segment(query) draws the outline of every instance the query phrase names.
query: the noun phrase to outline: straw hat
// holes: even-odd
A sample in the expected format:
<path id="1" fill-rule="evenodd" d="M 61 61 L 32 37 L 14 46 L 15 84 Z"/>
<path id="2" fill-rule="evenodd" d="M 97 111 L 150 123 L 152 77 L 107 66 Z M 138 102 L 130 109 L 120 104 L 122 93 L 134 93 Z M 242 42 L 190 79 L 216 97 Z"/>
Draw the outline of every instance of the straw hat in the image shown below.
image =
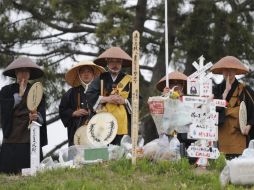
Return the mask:
<path id="1" fill-rule="evenodd" d="M 88 140 L 87 135 L 87 127 L 88 126 L 84 125 L 80 127 L 76 130 L 74 137 L 74 144 L 77 145 L 85 145 L 89 146 L 91 144 Z"/>
<path id="2" fill-rule="evenodd" d="M 118 126 L 116 118 L 110 113 L 108 112 L 102 112 L 93 116 L 90 120 L 87 126 L 87 136 L 90 143 L 96 146 L 105 145 L 110 144 L 114 139 L 117 133 Z"/>
<path id="3" fill-rule="evenodd" d="M 233 56 L 227 56 L 220 59 L 216 64 L 215 63 L 211 69 L 211 72 L 215 74 L 223 74 L 223 70 L 228 69 L 234 69 L 236 71 L 236 75 L 245 74 L 249 72 L 249 70 L 242 64 L 240 60 Z"/>
<path id="4" fill-rule="evenodd" d="M 30 70 L 30 80 L 36 79 L 42 77 L 43 75 L 44 74 L 42 69 L 29 58 L 27 57 L 19 57 L 10 64 L 9 64 L 5 70 L 4 69 L 3 75 L 8 76 L 14 78 L 16 78 L 15 69 L 22 68 L 29 68 Z"/>
<path id="5" fill-rule="evenodd" d="M 169 72 L 168 77 L 170 83 L 170 80 L 176 80 L 180 82 L 188 81 L 187 80 L 187 76 L 184 74 L 177 71 L 175 71 L 170 73 Z M 156 84 L 156 88 L 160 91 L 162 92 L 166 85 L 166 76 L 164 76 L 164 77 L 160 79 L 160 81 Z"/>
<path id="6" fill-rule="evenodd" d="M 119 47 L 111 47 L 102 53 L 98 58 L 94 60 L 95 64 L 105 67 L 107 64 L 107 59 L 110 58 L 122 59 L 123 60 L 122 65 L 124 67 L 131 67 L 132 63 L 132 60 L 130 56 L 124 51 Z"/>
<path id="7" fill-rule="evenodd" d="M 101 73 L 105 72 L 104 68 L 103 68 L 100 66 L 96 65 L 91 61 L 82 61 L 72 67 L 65 75 L 65 79 L 67 83 L 73 87 L 77 87 L 77 86 L 81 85 L 81 83 L 79 79 L 78 72 L 80 68 L 84 66 L 88 66 L 92 68 L 94 72 L 94 77 L 96 77 L 100 75 Z"/>

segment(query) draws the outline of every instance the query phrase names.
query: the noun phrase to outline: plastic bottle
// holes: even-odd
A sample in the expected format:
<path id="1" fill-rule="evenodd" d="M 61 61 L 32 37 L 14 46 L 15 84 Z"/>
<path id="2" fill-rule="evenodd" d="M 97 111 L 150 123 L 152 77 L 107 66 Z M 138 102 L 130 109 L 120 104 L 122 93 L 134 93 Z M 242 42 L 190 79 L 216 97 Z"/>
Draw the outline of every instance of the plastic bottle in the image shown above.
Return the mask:
<path id="1" fill-rule="evenodd" d="M 181 158 L 180 151 L 180 144 L 179 140 L 178 140 L 176 135 L 174 135 L 172 139 L 170 141 L 169 145 L 170 149 L 174 152 L 175 156 L 175 160 L 179 160 Z"/>

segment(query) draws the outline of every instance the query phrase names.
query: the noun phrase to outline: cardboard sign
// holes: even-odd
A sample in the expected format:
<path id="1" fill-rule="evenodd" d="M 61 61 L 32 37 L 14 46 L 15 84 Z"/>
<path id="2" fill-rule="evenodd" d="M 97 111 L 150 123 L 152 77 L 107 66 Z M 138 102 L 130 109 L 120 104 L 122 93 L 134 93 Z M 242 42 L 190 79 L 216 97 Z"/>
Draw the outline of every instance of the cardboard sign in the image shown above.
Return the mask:
<path id="1" fill-rule="evenodd" d="M 213 147 L 209 147 L 193 146 L 192 145 L 188 147 L 187 152 L 188 156 L 191 157 L 206 158 L 213 159 L 217 159 L 219 157 L 220 153 L 218 149 Z"/>

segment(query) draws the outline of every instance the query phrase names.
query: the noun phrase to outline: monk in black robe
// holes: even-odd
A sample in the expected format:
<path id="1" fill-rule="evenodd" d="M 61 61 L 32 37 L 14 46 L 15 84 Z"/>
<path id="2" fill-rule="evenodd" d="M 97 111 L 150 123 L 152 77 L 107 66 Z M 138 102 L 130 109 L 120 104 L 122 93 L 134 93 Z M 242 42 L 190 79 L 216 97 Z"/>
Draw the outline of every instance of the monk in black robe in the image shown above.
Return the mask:
<path id="1" fill-rule="evenodd" d="M 78 128 L 86 124 L 90 118 L 92 114 L 92 110 L 89 106 L 87 96 L 87 90 L 89 86 L 93 79 L 105 70 L 101 67 L 96 65 L 90 61 L 83 61 L 73 67 L 66 73 L 65 78 L 68 84 L 72 86 L 63 96 L 60 103 L 59 108 L 59 114 L 62 122 L 67 129 L 68 135 L 68 142 L 69 146 L 74 145 L 74 136 Z"/>
<path id="2" fill-rule="evenodd" d="M 7 67 L 3 73 L 5 76 L 9 76 L 17 79 L 16 83 L 4 86 L 0 92 L 1 118 L 1 123 L 3 134 L 3 141 L 1 150 L 0 155 L 0 172 L 11 173 L 20 173 L 22 168 L 30 168 L 30 131 L 28 128 L 29 123 L 32 121 L 36 121 L 42 125 L 40 128 L 40 140 L 41 160 L 42 158 L 42 146 L 47 145 L 46 115 L 45 105 L 45 101 L 44 96 L 38 107 L 36 112 L 31 113 L 27 107 L 27 95 L 31 86 L 28 82 L 29 79 L 35 79 L 40 77 L 43 75 L 43 71 L 34 63 L 28 58 L 18 58 Z"/>
<path id="3" fill-rule="evenodd" d="M 123 136 L 127 134 L 131 135 L 131 114 L 131 104 L 130 106 L 131 98 L 131 76 L 126 74 L 122 72 L 122 67 L 131 67 L 131 60 L 130 56 L 121 49 L 117 47 L 114 47 L 107 50 L 98 57 L 94 62 L 99 65 L 103 66 L 107 66 L 109 72 L 102 73 L 99 77 L 95 79 L 89 87 L 87 93 L 88 97 L 88 101 L 93 109 L 95 111 L 102 108 L 106 108 L 106 111 L 112 113 L 116 117 L 118 125 L 118 129 L 117 134 L 115 138 L 111 143 L 119 145 Z M 112 110 L 118 110 L 116 111 L 111 111 Z"/>
<path id="4" fill-rule="evenodd" d="M 226 100 L 228 104 L 226 108 L 216 108 L 219 113 L 219 140 L 218 145 L 221 152 L 225 153 L 227 158 L 230 159 L 241 154 L 248 145 L 249 141 L 254 138 L 254 128 L 253 130 L 254 122 L 254 94 L 253 90 L 249 87 L 239 82 L 235 77 L 235 75 L 248 73 L 248 69 L 244 67 L 238 59 L 232 56 L 226 56 L 217 62 L 211 69 L 212 72 L 218 74 L 223 74 L 224 80 L 222 83 L 215 86 L 213 91 L 214 93 L 214 97 L 218 99 L 222 99 Z M 246 104 L 247 112 L 247 124 L 241 131 L 239 121 L 239 113 L 240 105 L 243 100 Z"/>

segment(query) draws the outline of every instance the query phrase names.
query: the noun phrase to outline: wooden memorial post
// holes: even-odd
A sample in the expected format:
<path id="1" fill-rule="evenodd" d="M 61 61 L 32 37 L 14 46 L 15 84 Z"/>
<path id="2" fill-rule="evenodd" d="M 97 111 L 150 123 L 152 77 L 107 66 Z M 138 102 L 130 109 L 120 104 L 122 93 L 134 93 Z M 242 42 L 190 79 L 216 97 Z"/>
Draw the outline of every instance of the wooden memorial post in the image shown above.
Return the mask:
<path id="1" fill-rule="evenodd" d="M 134 31 L 132 35 L 132 108 L 131 123 L 131 127 L 132 147 L 132 164 L 134 165 L 136 164 L 137 152 L 137 141 L 138 137 L 139 121 L 139 51 L 140 35 L 138 31 Z"/>
<path id="2" fill-rule="evenodd" d="M 195 144 L 190 146 L 187 150 L 188 156 L 198 158 L 197 165 L 202 167 L 206 167 L 208 163 L 208 159 L 217 159 L 220 153 L 218 149 L 212 146 L 214 141 L 218 141 L 218 114 L 216 111 L 216 106 L 226 107 L 226 100 L 211 99 L 212 92 L 212 88 L 211 73 L 206 74 L 206 71 L 213 65 L 210 61 L 208 64 L 204 65 L 204 58 L 202 55 L 199 59 L 199 64 L 194 61 L 193 66 L 198 70 L 188 77 L 187 82 L 187 93 L 194 96 L 184 96 L 183 99 L 184 102 L 194 104 L 194 108 L 191 112 L 192 123 L 190 126 L 188 134 L 188 138 L 197 140 Z"/>
<path id="3" fill-rule="evenodd" d="M 32 175 L 36 174 L 36 172 L 40 164 L 40 124 L 34 121 L 32 121 L 28 127 L 30 130 L 30 168 L 22 169 L 22 175 Z M 43 87 L 41 83 L 39 82 L 35 82 L 29 90 L 27 98 L 27 106 L 30 112 L 34 113 L 37 111 L 37 107 L 38 107 L 41 101 L 43 94 Z"/>

